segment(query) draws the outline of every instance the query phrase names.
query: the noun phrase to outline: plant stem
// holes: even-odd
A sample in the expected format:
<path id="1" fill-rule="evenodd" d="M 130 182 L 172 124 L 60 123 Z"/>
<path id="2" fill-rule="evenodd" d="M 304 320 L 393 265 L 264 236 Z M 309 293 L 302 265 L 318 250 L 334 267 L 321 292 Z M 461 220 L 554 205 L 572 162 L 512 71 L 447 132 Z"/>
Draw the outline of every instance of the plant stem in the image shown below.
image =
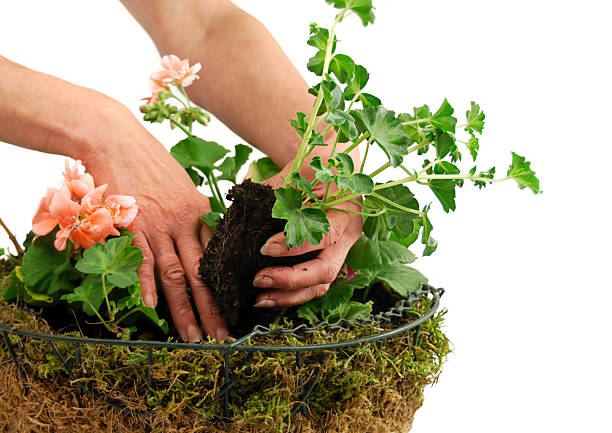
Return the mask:
<path id="1" fill-rule="evenodd" d="M 206 176 L 209 183 L 210 188 L 213 195 L 216 199 L 222 208 L 223 209 L 223 213 L 226 213 L 227 209 L 226 207 L 218 186 L 217 181 L 212 171 L 212 169 Z"/>
<path id="2" fill-rule="evenodd" d="M 372 193 L 371 195 L 384 202 L 401 210 L 418 215 L 422 216 L 424 214 L 423 213 L 417 210 L 416 210 L 402 206 L 376 193 Z"/>
<path id="3" fill-rule="evenodd" d="M 381 210 L 375 213 L 367 213 L 340 208 L 334 207 L 329 207 L 325 209 L 328 210 L 334 210 L 343 212 L 348 213 L 361 215 L 367 217 L 372 217 L 380 215 L 386 212 L 386 209 Z"/>
<path id="4" fill-rule="evenodd" d="M 192 136 L 191 132 L 184 128 L 184 126 L 172 118 L 171 117 L 167 119 L 171 120 L 169 121 L 171 122 L 178 127 L 190 137 Z"/>
<path id="5" fill-rule="evenodd" d="M 442 161 L 440 159 L 436 159 L 424 167 L 423 168 L 422 170 L 418 172 L 417 177 L 421 174 L 427 172 L 427 170 L 428 170 L 440 162 Z M 409 172 L 408 174 L 410 174 Z"/>
<path id="6" fill-rule="evenodd" d="M 104 297 L 106 304 L 110 320 L 113 321 L 114 319 L 114 313 L 111 309 L 108 297 L 105 280 L 107 274 L 106 272 L 102 274 L 102 285 Z"/>
<path id="7" fill-rule="evenodd" d="M 370 137 L 370 133 L 366 132 L 356 141 L 351 144 L 348 148 L 344 150 L 344 153 L 348 154 L 366 139 Z"/>
<path id="8" fill-rule="evenodd" d="M 383 171 L 390 167 L 390 162 L 388 162 L 386 163 L 377 169 L 368 176 L 373 177 L 377 175 Z"/>
<path id="9" fill-rule="evenodd" d="M 0 217 L 0 224 L 7 234 L 10 240 L 13 244 L 14 245 L 18 255 L 20 258 L 24 253 L 24 252 L 22 248 L 16 238 L 13 234 L 8 228 L 2 220 Z"/>
<path id="10" fill-rule="evenodd" d="M 366 147 L 366 148 L 362 162 L 360 168 L 359 173 L 363 173 L 363 171 L 366 159 L 367 158 L 370 146 L 373 140 L 373 137 L 370 137 L 367 142 Z"/>
<path id="11" fill-rule="evenodd" d="M 301 143 L 289 173 L 285 179 L 283 184 L 285 187 L 289 185 L 291 176 L 291 173 L 300 171 L 303 162 L 302 160 L 305 149 L 309 142 L 315 126 L 316 117 L 323 100 L 323 89 L 320 85 L 313 108 L 311 112 L 308 124 Z M 335 32 L 338 23 L 342 20 L 345 11 L 341 11 L 335 18 L 333 25 L 329 33 L 326 49 L 323 70 L 321 76 L 324 78 L 328 71 L 330 63 Z"/>

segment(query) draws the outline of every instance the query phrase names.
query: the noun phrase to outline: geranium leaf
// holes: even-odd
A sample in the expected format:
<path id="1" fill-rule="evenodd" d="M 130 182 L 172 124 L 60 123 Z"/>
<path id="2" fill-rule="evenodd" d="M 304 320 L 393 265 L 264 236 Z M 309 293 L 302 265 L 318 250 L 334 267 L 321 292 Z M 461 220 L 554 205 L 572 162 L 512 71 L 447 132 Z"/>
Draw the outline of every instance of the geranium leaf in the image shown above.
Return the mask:
<path id="1" fill-rule="evenodd" d="M 417 291 L 422 285 L 427 283 L 428 279 L 416 269 L 399 264 L 375 268 L 370 272 L 374 281 L 382 281 L 391 289 L 404 298 L 408 296 L 410 292 Z"/>
<path id="2" fill-rule="evenodd" d="M 377 97 L 369 93 L 361 93 L 359 97 L 360 102 L 361 101 L 364 108 L 372 107 L 381 106 L 382 104 L 381 100 Z"/>
<path id="3" fill-rule="evenodd" d="M 328 233 L 329 225 L 325 212 L 320 209 L 309 208 L 301 209 L 303 196 L 296 189 L 288 187 L 289 188 L 278 188 L 275 192 L 276 202 L 272 210 L 272 216 L 276 218 L 280 218 L 288 220 L 285 226 L 286 242 L 287 246 L 294 247 L 301 245 L 306 239 L 313 245 L 317 245 L 321 242 L 323 235 Z"/>
<path id="4" fill-rule="evenodd" d="M 316 156 L 311 160 L 310 166 L 315 172 L 315 178 L 321 182 L 326 183 L 333 179 L 335 175 L 330 169 L 323 165 L 320 156 Z"/>
<path id="5" fill-rule="evenodd" d="M 252 148 L 243 144 L 237 144 L 235 147 L 235 156 L 227 157 L 217 168 L 222 174 L 216 179 L 221 180 L 228 180 L 235 184 L 238 172 L 247 161 L 252 151 Z"/>
<path id="6" fill-rule="evenodd" d="M 333 73 L 341 83 L 345 83 L 352 79 L 355 73 L 355 63 L 349 56 L 341 54 L 337 54 L 333 56 L 330 62 L 329 69 L 330 73 Z"/>
<path id="7" fill-rule="evenodd" d="M 326 50 L 329 37 L 329 32 L 327 29 L 319 27 L 316 23 L 310 23 L 310 36 L 307 42 L 307 44 L 316 48 L 324 52 Z M 337 40 L 336 36 L 334 36 L 334 40 L 332 48 L 332 53 L 335 51 Z"/>
<path id="8" fill-rule="evenodd" d="M 368 176 L 364 174 L 357 173 L 350 176 L 339 176 L 338 181 L 338 187 L 343 189 L 347 189 L 355 193 L 364 194 L 369 194 L 373 192 L 374 183 L 372 179 Z"/>
<path id="9" fill-rule="evenodd" d="M 396 167 L 400 165 L 404 157 L 407 153 L 408 145 L 413 142 L 404 130 L 401 121 L 395 117 L 395 113 L 386 109 L 380 105 L 375 107 L 369 107 L 362 110 L 355 110 L 361 121 L 366 129 L 387 155 L 392 166 Z"/>
<path id="10" fill-rule="evenodd" d="M 475 131 L 481 134 L 483 133 L 485 115 L 480 109 L 479 105 L 472 101 L 470 110 L 466 111 L 466 119 L 467 123 L 464 129 L 472 134 L 474 134 Z"/>
<path id="11" fill-rule="evenodd" d="M 140 283 L 136 272 L 142 262 L 143 256 L 140 248 L 130 246 L 133 235 L 110 239 L 104 244 L 97 244 L 84 251 L 83 256 L 76 264 L 76 269 L 87 274 L 105 274 L 109 282 L 119 287 L 123 288 Z"/>
<path id="12" fill-rule="evenodd" d="M 520 189 L 528 188 L 536 194 L 540 193 L 539 185 L 539 181 L 534 172 L 530 167 L 530 162 L 526 161 L 524 157 L 512 152 L 512 163 L 508 170 L 507 175 L 508 177 L 513 179 L 517 182 Z"/>
<path id="13" fill-rule="evenodd" d="M 347 265 L 356 270 L 371 268 L 393 264 L 406 263 L 411 263 L 416 260 L 416 256 L 401 244 L 392 241 L 378 240 L 374 240 L 362 235 L 352 247 L 349 252 L 345 261 Z"/>
<path id="14" fill-rule="evenodd" d="M 312 72 L 317 76 L 321 76 L 323 72 L 325 57 L 325 50 L 319 50 L 314 56 L 310 58 L 307 64 L 307 69 Z"/>
<path id="15" fill-rule="evenodd" d="M 443 209 L 447 213 L 456 209 L 455 198 L 455 188 L 456 186 L 453 180 L 443 179 L 437 179 L 433 180 L 429 180 L 428 183 L 429 186 L 436 196 L 442 205 Z"/>
<path id="16" fill-rule="evenodd" d="M 359 65 L 355 65 L 354 75 L 353 79 L 348 82 L 344 90 L 344 97 L 346 100 L 350 100 L 354 98 L 356 94 L 362 91 L 366 85 L 369 79 L 369 74 L 363 66 Z"/>
<path id="17" fill-rule="evenodd" d="M 200 216 L 200 219 L 208 225 L 211 229 L 213 231 L 215 230 L 218 223 L 222 217 L 223 214 L 221 213 L 211 211 L 211 212 L 204 214 Z"/>
<path id="18" fill-rule="evenodd" d="M 430 121 L 433 126 L 438 129 L 444 132 L 455 132 L 455 128 L 457 120 L 456 118 L 452 116 L 454 110 L 445 97 L 441 106 L 436 113 L 432 116 Z"/>
<path id="19" fill-rule="evenodd" d="M 189 168 L 194 167 L 199 169 L 205 173 L 209 172 L 214 166 L 214 164 L 226 154 L 228 150 L 216 143 L 211 141 L 207 141 L 195 136 L 191 136 L 181 141 L 171 148 L 170 152 L 177 161 L 185 168 Z"/>
<path id="20" fill-rule="evenodd" d="M 68 301 L 69 303 L 82 302 L 82 310 L 87 314 L 91 316 L 96 316 L 96 313 L 99 309 L 104 299 L 104 291 L 100 275 L 87 275 L 82 284 L 74 289 L 73 293 L 67 294 L 62 296 L 61 299 Z M 109 293 L 112 286 L 109 284 L 107 288 L 107 293 Z"/>
<path id="21" fill-rule="evenodd" d="M 256 183 L 259 183 L 272 177 L 280 172 L 280 169 L 268 156 L 252 162 L 245 177 Z"/>
<path id="22" fill-rule="evenodd" d="M 339 9 L 348 9 L 354 12 L 361 20 L 363 25 L 366 26 L 369 24 L 373 23 L 375 18 L 372 5 L 372 0 L 326 0 L 327 3 L 330 4 Z"/>

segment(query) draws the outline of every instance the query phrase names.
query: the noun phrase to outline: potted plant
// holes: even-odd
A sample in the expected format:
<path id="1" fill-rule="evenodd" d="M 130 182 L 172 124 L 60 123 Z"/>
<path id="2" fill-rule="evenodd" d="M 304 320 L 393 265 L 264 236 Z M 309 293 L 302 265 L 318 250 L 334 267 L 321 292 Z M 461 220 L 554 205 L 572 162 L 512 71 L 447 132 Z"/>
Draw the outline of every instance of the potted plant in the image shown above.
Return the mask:
<path id="1" fill-rule="evenodd" d="M 156 310 L 142 303 L 137 272 L 143 254 L 131 244 L 130 224 L 137 212 L 137 204 L 125 196 L 104 197 L 104 188 L 67 163 L 63 189 L 50 191 L 41 202 L 39 224 L 15 257 L 5 253 L 0 265 L 1 299 L 42 308 L 46 320 L 3 302 L 0 311 L 5 352 L 1 352 L 4 371 L 10 371 L 12 361 L 24 382 L 39 397 L 49 386 L 28 379 L 32 376 L 52 378 L 52 385 L 73 393 L 83 403 L 114 420 L 113 404 L 131 411 L 135 418 L 114 425 L 145 430 L 201 426 L 219 431 L 332 431 L 350 427 L 382 432 L 407 426 L 421 403 L 423 386 L 436 379 L 450 345 L 441 330 L 443 312 L 436 313 L 440 293 L 427 285 L 427 278 L 409 265 L 417 258 L 409 249 L 420 243 L 425 257 L 437 250 L 429 215 L 432 204 L 419 203 L 416 194 L 419 188 L 431 190 L 446 213 L 455 210 L 456 190 L 470 183 L 480 188 L 499 181 L 514 179 L 520 187 L 540 193 L 538 180 L 526 159 L 514 153 L 505 177 L 495 178 L 496 168 L 481 170 L 476 164 L 485 115 L 473 101 L 460 125 L 446 99 L 435 112 L 425 105 L 400 114 L 385 108 L 378 97 L 365 91 L 369 76 L 367 69 L 337 50 L 336 27 L 354 15 L 365 27 L 375 20 L 371 1 L 326 0 L 339 10 L 329 30 L 312 23 L 308 43 L 316 51 L 307 68 L 322 79 L 308 91 L 316 97 L 311 113 L 299 113 L 290 122 L 302 139 L 295 161 L 276 190 L 261 183 L 280 171 L 266 158 L 251 163 L 248 179 L 229 190 L 230 207 L 221 193 L 220 180 L 236 184 L 238 171 L 247 162 L 251 149 L 239 143 L 230 157 L 224 147 L 193 135 L 194 124 L 207 124 L 210 116 L 190 102 L 184 89 L 190 80 L 160 79 L 142 111 L 147 122 L 167 121 L 187 135 L 170 150 L 197 186 L 208 185 L 212 212 L 201 217 L 214 231 L 201 262 L 201 273 L 238 340 L 221 345 L 213 341 L 200 345 L 164 341 L 170 331 L 163 305 Z M 363 218 L 363 233 L 346 258 L 345 266 L 325 295 L 297 308 L 263 312 L 252 308 L 256 293 L 251 283 L 257 270 L 272 264 L 290 265 L 303 262 L 308 257 L 274 259 L 259 254 L 263 243 L 274 233 L 284 231 L 288 247 L 319 243 L 329 231 L 328 210 L 357 213 Z M 98 233 L 69 231 L 53 211 L 59 209 L 106 221 Z M 379 151 L 387 161 L 366 174 L 365 162 Z M 94 345 L 81 339 L 84 334 L 107 339 Z M 79 329 L 65 320 L 68 310 L 75 312 Z M 139 411 L 156 409 L 144 423 L 137 418 Z M 186 65 L 185 73 L 192 77 L 198 70 Z M 58 330 L 69 326 L 67 335 L 57 338 Z M 66 418 L 79 419 L 68 408 Z M 324 147 L 326 157 L 314 156 Z"/>

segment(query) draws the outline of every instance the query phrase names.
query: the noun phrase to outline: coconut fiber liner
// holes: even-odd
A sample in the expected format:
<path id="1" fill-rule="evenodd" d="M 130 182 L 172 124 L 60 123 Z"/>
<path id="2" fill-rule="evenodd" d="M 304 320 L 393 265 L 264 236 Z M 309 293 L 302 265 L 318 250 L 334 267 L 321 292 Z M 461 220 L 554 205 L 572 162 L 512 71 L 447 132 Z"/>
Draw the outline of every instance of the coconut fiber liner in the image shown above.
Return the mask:
<path id="1" fill-rule="evenodd" d="M 182 432 L 301 432 L 403 432 L 410 428 L 415 412 L 422 404 L 424 387 L 436 381 L 450 348 L 448 340 L 441 330 L 445 311 L 439 311 L 410 332 L 378 341 L 336 350 L 293 352 L 235 352 L 231 353 L 230 368 L 235 381 L 224 394 L 224 355 L 216 351 L 160 348 L 149 351 L 145 348 L 81 343 L 77 360 L 73 343 L 57 341 L 55 347 L 67 365 L 72 366 L 72 381 L 48 341 L 9 333 L 2 336 L 9 339 L 23 367 L 20 372 L 15 365 L 4 338 L 0 338 L 0 430 L 4 432 Z M 321 328 L 309 335 L 275 334 L 253 337 L 248 345 L 315 345 L 347 341 L 375 334 L 394 326 L 390 324 L 332 330 Z M 54 333 L 40 316 L 0 301 L 0 322 L 18 329 L 46 333 Z M 425 296 L 413 303 L 402 321 L 413 320 L 430 311 L 433 300 Z M 305 403 L 299 399 L 310 383 L 314 385 Z M 282 323 L 283 328 L 291 327 L 292 323 Z"/>

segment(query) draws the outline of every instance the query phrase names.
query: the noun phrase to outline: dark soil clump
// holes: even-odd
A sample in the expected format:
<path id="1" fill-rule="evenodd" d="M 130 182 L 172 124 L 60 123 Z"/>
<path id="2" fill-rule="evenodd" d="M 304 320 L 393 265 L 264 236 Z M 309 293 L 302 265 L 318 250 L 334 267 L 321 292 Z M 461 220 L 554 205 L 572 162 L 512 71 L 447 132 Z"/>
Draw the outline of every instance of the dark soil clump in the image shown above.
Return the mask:
<path id="1" fill-rule="evenodd" d="M 317 251 L 298 256 L 276 258 L 260 255 L 260 249 L 270 236 L 283 231 L 286 221 L 281 219 L 272 218 L 271 213 L 275 200 L 273 189 L 266 185 L 254 183 L 247 179 L 242 184 L 234 186 L 227 195 L 232 204 L 223 218 L 218 224 L 200 262 L 200 273 L 204 282 L 214 294 L 221 313 L 228 323 L 232 335 L 237 336 L 247 334 L 256 324 L 269 325 L 283 309 L 261 309 L 253 308 L 256 297 L 262 290 L 253 286 L 253 278 L 258 271 L 268 266 L 292 266 L 316 257 Z"/>

